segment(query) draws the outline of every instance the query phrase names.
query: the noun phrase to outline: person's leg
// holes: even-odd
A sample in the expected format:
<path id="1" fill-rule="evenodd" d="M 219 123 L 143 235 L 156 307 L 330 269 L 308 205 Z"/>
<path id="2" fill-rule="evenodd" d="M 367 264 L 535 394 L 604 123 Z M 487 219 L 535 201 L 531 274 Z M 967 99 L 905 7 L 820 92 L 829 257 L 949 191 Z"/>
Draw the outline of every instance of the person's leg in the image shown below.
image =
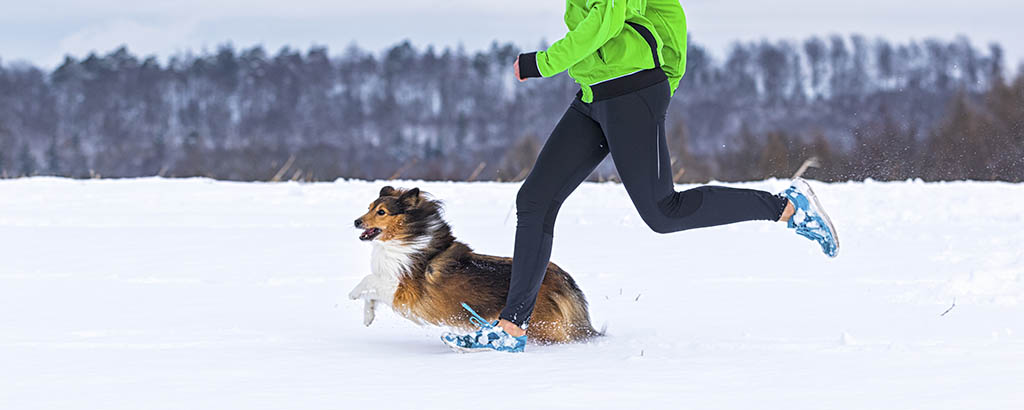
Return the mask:
<path id="1" fill-rule="evenodd" d="M 536 300 L 550 257 L 556 215 L 563 201 L 586 178 L 608 153 L 608 147 L 600 126 L 586 114 L 590 108 L 576 99 L 556 126 L 539 154 L 535 165 L 519 190 L 516 201 L 517 211 L 517 225 L 510 286 L 506 304 L 500 316 L 500 325 L 517 337 L 532 313 Z M 507 327 L 509 323 L 513 324 L 519 329 Z"/>
<path id="2" fill-rule="evenodd" d="M 712 186 L 704 186 L 681 192 L 674 190 L 668 150 L 665 135 L 664 122 L 669 100 L 669 89 L 666 81 L 630 94 L 595 103 L 592 115 L 601 123 L 618 173 L 639 214 L 653 231 L 667 233 L 752 220 L 778 221 L 784 218 L 789 203 L 784 197 L 763 191 Z"/>

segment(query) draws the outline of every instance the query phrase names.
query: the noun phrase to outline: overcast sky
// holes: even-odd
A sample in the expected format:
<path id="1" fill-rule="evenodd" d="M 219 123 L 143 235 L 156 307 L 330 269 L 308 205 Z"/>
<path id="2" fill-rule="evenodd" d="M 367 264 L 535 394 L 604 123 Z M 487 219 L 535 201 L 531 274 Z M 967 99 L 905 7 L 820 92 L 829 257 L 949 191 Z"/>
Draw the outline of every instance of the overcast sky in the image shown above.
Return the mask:
<path id="1" fill-rule="evenodd" d="M 312 45 L 326 45 L 336 54 L 352 43 L 376 51 L 408 38 L 416 45 L 455 46 L 462 43 L 469 51 L 486 47 L 493 41 L 512 41 L 532 50 L 543 38 L 553 42 L 566 32 L 562 22 L 563 0 L 526 0 L 504 1 L 472 0 L 409 0 L 375 1 L 353 0 L 189 0 L 166 1 L 112 0 L 0 0 L 0 58 L 6 64 L 20 59 L 51 68 L 67 54 L 82 56 L 93 50 L 105 53 L 124 43 L 136 54 L 155 54 L 163 57 L 188 50 L 213 50 L 220 44 L 230 42 L 239 48 L 261 43 L 273 52 L 285 44 L 304 49 Z M 968 35 L 978 47 L 997 40 L 1005 47 L 1013 67 L 1024 58 L 1024 0 L 983 0 L 961 1 L 937 0 L 785 0 L 763 1 L 683 0 L 692 36 L 721 56 L 731 41 L 758 39 L 800 39 L 813 35 L 857 33 L 900 40 L 934 37 L 950 39 L 959 34 Z"/>

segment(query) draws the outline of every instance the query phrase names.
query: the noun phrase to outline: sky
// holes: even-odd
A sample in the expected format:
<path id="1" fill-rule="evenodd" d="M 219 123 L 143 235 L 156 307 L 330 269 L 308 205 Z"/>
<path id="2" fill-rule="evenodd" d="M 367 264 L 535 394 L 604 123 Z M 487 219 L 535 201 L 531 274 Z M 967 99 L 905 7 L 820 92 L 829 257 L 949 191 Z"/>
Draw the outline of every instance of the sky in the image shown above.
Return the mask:
<path id="1" fill-rule="evenodd" d="M 211 51 L 228 42 L 239 48 L 262 44 L 272 52 L 286 45 L 304 50 L 314 45 L 326 46 L 337 55 L 352 43 L 375 52 L 407 39 L 420 48 L 432 44 L 439 48 L 463 46 L 469 51 L 488 47 L 494 41 L 513 42 L 526 49 L 535 49 L 542 40 L 555 41 L 565 33 L 562 17 L 565 2 L 552 0 L 489 1 L 485 0 L 393 0 L 385 2 L 346 0 L 180 0 L 176 1 L 100 0 L 83 1 L 57 0 L 0 0 L 0 63 L 23 61 L 47 68 L 55 67 L 68 54 L 81 57 L 92 51 L 104 53 L 126 44 L 135 54 L 165 57 L 188 51 Z M 1024 0 L 925 1 L 921 0 L 777 0 L 770 2 L 755 0 L 722 1 L 683 0 L 692 37 L 718 55 L 723 55 L 731 43 L 738 40 L 779 39 L 799 40 L 812 35 L 857 34 L 901 41 L 931 37 L 951 39 L 960 33 L 969 37 L 976 46 L 983 47 L 992 42 L 1002 43 L 1011 67 L 1024 60 Z"/>

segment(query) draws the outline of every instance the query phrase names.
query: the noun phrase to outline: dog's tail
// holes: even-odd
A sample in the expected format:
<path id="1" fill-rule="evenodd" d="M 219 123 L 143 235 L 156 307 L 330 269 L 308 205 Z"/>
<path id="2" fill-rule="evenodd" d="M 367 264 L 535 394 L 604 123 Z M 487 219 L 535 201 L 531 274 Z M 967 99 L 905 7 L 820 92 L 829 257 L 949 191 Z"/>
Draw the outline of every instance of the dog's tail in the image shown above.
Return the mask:
<path id="1" fill-rule="evenodd" d="M 586 331 L 586 335 L 582 340 L 592 340 L 601 337 L 603 337 L 607 335 L 608 324 L 605 321 L 602 325 L 600 330 L 595 330 L 592 326 L 588 326 L 590 329 Z"/>
<path id="2" fill-rule="evenodd" d="M 601 331 L 596 330 L 591 323 L 587 306 L 585 299 L 583 299 L 582 292 L 578 292 L 575 298 L 556 298 L 555 302 L 559 309 L 563 315 L 563 320 L 570 324 L 568 333 L 571 335 L 575 333 L 570 339 L 582 341 L 604 336 L 607 328 L 607 323 L 602 327 Z"/>

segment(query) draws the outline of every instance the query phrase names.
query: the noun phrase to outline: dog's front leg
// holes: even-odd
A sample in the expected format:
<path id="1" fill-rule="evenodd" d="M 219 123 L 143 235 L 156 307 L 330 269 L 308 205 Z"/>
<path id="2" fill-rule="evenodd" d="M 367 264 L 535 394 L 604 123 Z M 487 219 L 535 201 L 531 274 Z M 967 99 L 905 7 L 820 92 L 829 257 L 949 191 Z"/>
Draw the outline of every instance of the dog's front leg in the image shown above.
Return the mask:
<path id="1" fill-rule="evenodd" d="M 375 309 L 379 302 L 387 306 L 391 306 L 391 302 L 394 297 L 395 291 L 397 287 L 397 283 L 392 279 L 371 274 L 366 276 L 349 294 L 349 298 L 353 300 L 364 299 L 364 325 L 369 326 L 373 321 L 375 317 Z"/>
<path id="2" fill-rule="evenodd" d="M 364 307 L 363 311 L 364 315 L 363 322 L 365 326 L 370 326 L 375 318 L 375 310 L 377 294 L 376 278 L 372 275 L 367 275 L 349 294 L 349 298 L 353 300 L 364 299 Z"/>
<path id="3" fill-rule="evenodd" d="M 362 279 L 360 283 L 355 286 L 350 292 L 348 296 L 352 300 L 371 298 L 374 296 L 375 290 L 373 283 L 376 279 L 372 275 L 368 275 Z"/>
<path id="4" fill-rule="evenodd" d="M 365 299 L 364 302 L 364 317 L 363 322 L 365 326 L 369 327 L 372 323 L 375 317 L 375 312 L 376 300 L 372 299 Z"/>

